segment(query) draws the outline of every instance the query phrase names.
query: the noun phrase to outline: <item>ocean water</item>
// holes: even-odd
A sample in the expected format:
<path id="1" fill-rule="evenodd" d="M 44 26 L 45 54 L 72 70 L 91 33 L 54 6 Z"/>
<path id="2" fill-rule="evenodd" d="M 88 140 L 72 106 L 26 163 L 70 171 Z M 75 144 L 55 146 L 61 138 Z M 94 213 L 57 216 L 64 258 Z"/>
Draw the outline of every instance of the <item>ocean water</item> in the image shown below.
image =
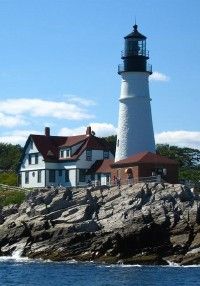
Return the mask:
<path id="1" fill-rule="evenodd" d="M 31 260 L 19 257 L 16 253 L 13 257 L 0 257 L 0 285 L 5 286 L 34 286 L 38 285 L 45 286 L 55 286 L 57 285 L 76 286 L 134 286 L 138 285 L 145 286 L 151 286 L 163 285 L 161 286 L 180 285 L 195 286 L 200 285 L 200 267 L 196 266 L 185 267 L 181 267 L 177 265 L 162 266 L 141 266 L 137 265 L 133 266 L 129 265 L 101 265 L 90 262 L 86 263 L 78 263 L 74 261 L 58 263 L 49 261 Z"/>

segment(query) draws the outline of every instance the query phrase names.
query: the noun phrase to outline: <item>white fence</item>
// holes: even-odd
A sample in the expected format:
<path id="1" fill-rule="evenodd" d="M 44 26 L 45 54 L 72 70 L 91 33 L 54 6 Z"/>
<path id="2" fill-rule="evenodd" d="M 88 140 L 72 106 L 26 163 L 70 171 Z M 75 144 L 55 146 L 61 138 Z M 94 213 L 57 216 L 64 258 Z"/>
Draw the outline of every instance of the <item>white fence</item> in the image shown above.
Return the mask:
<path id="1" fill-rule="evenodd" d="M 0 184 L 0 190 L 11 191 L 23 191 L 21 190 L 25 191 L 29 191 L 29 189 L 22 188 L 15 186 L 11 186 L 3 184 Z"/>

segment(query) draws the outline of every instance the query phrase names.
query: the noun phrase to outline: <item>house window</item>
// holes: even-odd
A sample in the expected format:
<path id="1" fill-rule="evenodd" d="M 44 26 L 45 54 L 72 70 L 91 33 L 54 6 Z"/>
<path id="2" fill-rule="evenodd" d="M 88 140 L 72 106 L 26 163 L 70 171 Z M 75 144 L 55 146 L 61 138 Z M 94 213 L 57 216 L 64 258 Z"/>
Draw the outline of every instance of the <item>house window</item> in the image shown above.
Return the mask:
<path id="1" fill-rule="evenodd" d="M 36 153 L 35 156 L 35 164 L 38 164 L 38 153 Z"/>
<path id="2" fill-rule="evenodd" d="M 167 169 L 165 167 L 163 170 L 163 175 L 166 176 L 167 174 Z"/>
<path id="3" fill-rule="evenodd" d="M 49 170 L 49 181 L 50 183 L 54 183 L 55 181 L 55 170 Z"/>
<path id="4" fill-rule="evenodd" d="M 65 182 L 69 182 L 69 170 L 65 170 Z"/>
<path id="5" fill-rule="evenodd" d="M 62 170 L 58 170 L 58 174 L 60 178 L 62 175 Z"/>
<path id="6" fill-rule="evenodd" d="M 29 164 L 38 164 L 38 153 L 33 153 L 35 154 L 29 154 L 28 156 L 28 160 Z"/>
<path id="7" fill-rule="evenodd" d="M 106 178 L 106 185 L 109 185 L 110 183 L 110 174 L 105 174 Z"/>
<path id="8" fill-rule="evenodd" d="M 119 147 L 119 138 L 117 141 L 117 147 Z"/>
<path id="9" fill-rule="evenodd" d="M 86 159 L 87 161 L 91 161 L 92 159 L 92 150 L 86 150 Z"/>
<path id="10" fill-rule="evenodd" d="M 64 156 L 64 150 L 60 150 L 60 158 L 63 158 Z"/>
<path id="11" fill-rule="evenodd" d="M 29 172 L 25 172 L 25 184 L 28 184 L 29 182 Z"/>
<path id="12" fill-rule="evenodd" d="M 79 181 L 81 182 L 85 182 L 86 178 L 86 169 L 79 169 Z"/>
<path id="13" fill-rule="evenodd" d="M 71 157 L 71 149 L 66 149 L 66 157 Z"/>
<path id="14" fill-rule="evenodd" d="M 29 165 L 32 164 L 32 154 L 30 154 L 29 153 L 28 158 Z"/>
<path id="15" fill-rule="evenodd" d="M 71 157 L 71 148 L 67 148 L 69 149 L 64 149 L 60 150 L 60 158 L 66 158 Z"/>
<path id="16" fill-rule="evenodd" d="M 42 171 L 40 170 L 38 170 L 38 174 L 37 181 L 39 183 L 41 183 L 41 179 Z"/>
<path id="17" fill-rule="evenodd" d="M 109 159 L 109 151 L 103 151 L 103 159 Z"/>
<path id="18" fill-rule="evenodd" d="M 33 149 L 33 141 L 31 139 L 30 144 L 30 149 Z"/>

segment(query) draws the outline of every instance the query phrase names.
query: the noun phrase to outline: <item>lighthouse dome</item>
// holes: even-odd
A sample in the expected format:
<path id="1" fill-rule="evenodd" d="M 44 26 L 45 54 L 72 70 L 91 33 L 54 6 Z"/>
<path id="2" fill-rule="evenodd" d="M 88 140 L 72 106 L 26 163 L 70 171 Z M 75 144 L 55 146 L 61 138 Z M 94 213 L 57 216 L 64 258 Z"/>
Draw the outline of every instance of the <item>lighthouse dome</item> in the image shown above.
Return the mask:
<path id="1" fill-rule="evenodd" d="M 132 32 L 123 38 L 126 39 L 130 38 L 140 40 L 144 40 L 147 38 L 139 32 L 138 32 L 137 28 L 139 27 L 135 24 L 133 27 L 134 28 L 133 32 Z"/>

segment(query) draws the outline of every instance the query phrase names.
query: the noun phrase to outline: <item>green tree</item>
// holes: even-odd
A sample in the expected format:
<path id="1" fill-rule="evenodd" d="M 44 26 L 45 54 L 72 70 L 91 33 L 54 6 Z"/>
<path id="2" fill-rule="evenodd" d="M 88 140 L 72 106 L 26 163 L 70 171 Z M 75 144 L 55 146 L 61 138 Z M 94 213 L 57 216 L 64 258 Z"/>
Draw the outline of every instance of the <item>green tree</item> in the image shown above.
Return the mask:
<path id="1" fill-rule="evenodd" d="M 109 142 L 112 147 L 112 148 L 115 154 L 116 145 L 117 137 L 117 135 L 110 135 L 112 136 L 104 137 L 104 140 L 105 138 L 107 142 Z"/>
<path id="2" fill-rule="evenodd" d="M 176 160 L 179 164 L 180 168 L 179 171 L 179 179 L 182 180 L 190 180 L 196 183 L 200 181 L 200 150 L 186 147 L 171 146 L 167 144 L 158 144 L 157 147 L 157 153 L 163 156 Z"/>
<path id="3" fill-rule="evenodd" d="M 180 169 L 179 176 L 180 180 L 191 180 L 192 182 L 199 183 L 200 181 L 200 169 Z"/>
<path id="4" fill-rule="evenodd" d="M 198 168 L 200 165 L 200 150 L 186 147 L 171 146 L 167 144 L 157 144 L 156 149 L 157 153 L 161 155 L 175 160 L 178 161 L 180 168 L 188 169 L 189 168 Z"/>
<path id="5" fill-rule="evenodd" d="M 4 143 L 0 143 L 0 170 L 3 171 L 10 171 L 15 172 L 17 171 L 17 167 L 19 163 L 20 158 L 22 153 L 22 147 L 19 145 L 15 145 Z"/>

